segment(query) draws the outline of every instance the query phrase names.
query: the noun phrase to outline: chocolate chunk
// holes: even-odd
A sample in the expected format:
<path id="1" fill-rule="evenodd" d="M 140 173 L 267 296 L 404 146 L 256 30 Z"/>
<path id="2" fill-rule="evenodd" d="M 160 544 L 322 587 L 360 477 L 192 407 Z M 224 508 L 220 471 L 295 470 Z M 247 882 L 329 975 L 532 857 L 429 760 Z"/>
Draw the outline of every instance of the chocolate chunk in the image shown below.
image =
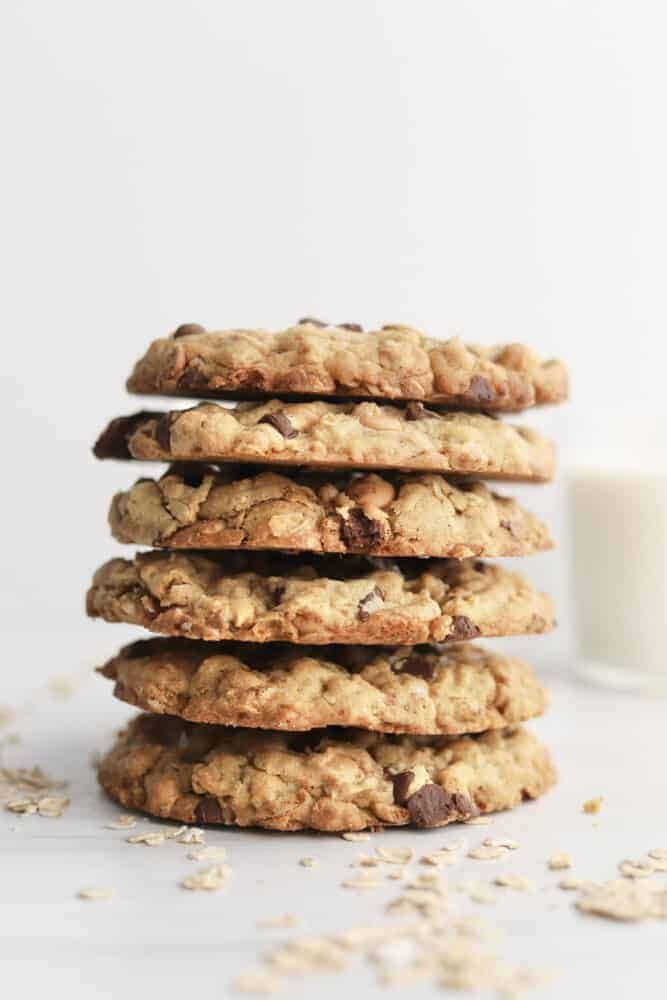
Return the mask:
<path id="1" fill-rule="evenodd" d="M 292 425 L 288 417 L 282 412 L 278 412 L 267 414 L 261 418 L 260 423 L 267 423 L 273 427 L 285 438 L 291 438 L 296 436 L 297 432 Z"/>
<path id="2" fill-rule="evenodd" d="M 401 806 L 405 806 L 407 801 L 407 793 L 414 776 L 413 771 L 405 771 L 390 776 L 393 783 L 393 797 L 396 804 Z"/>
<path id="3" fill-rule="evenodd" d="M 179 747 L 184 729 L 182 720 L 167 716 L 147 715 L 140 715 L 137 724 L 143 738 L 148 743 L 152 743 L 168 747 Z"/>
<path id="4" fill-rule="evenodd" d="M 150 419 L 161 416 L 153 411 L 141 411 L 129 416 L 116 418 L 111 421 L 96 441 L 92 451 L 98 459 L 131 459 L 131 455 L 128 446 L 128 441 L 139 426 Z"/>
<path id="5" fill-rule="evenodd" d="M 380 605 L 378 602 L 384 601 L 384 594 L 380 587 L 375 584 L 374 588 L 359 601 L 357 615 L 358 619 L 363 622 L 369 620 L 371 612 L 377 609 Z"/>
<path id="6" fill-rule="evenodd" d="M 470 618 L 464 615 L 453 616 L 451 629 L 448 638 L 454 638 L 464 640 L 473 638 L 480 635 L 480 630 Z"/>
<path id="7" fill-rule="evenodd" d="M 472 801 L 465 796 L 459 793 L 452 793 L 452 805 L 458 814 L 465 818 L 471 818 L 479 815 L 480 811 Z"/>
<path id="8" fill-rule="evenodd" d="M 310 317 L 305 317 L 297 320 L 297 325 L 302 325 L 309 324 L 318 327 L 323 328 L 328 326 L 329 324 L 316 318 Z"/>
<path id="9" fill-rule="evenodd" d="M 196 391 L 209 387 L 209 381 L 205 374 L 195 367 L 192 367 L 187 369 L 178 381 L 178 388 L 183 390 Z"/>
<path id="10" fill-rule="evenodd" d="M 405 414 L 406 420 L 415 421 L 435 418 L 435 414 L 427 410 L 421 402 L 412 401 L 407 404 Z"/>
<path id="11" fill-rule="evenodd" d="M 444 791 L 439 785 L 430 783 L 424 785 L 407 799 L 407 808 L 411 821 L 421 827 L 432 827 L 441 824 L 455 809 L 452 796 Z"/>
<path id="12" fill-rule="evenodd" d="M 205 333 L 206 329 L 202 325 L 195 323 L 187 323 L 179 326 L 172 334 L 173 338 L 177 338 L 194 335 Z"/>
<path id="13" fill-rule="evenodd" d="M 400 673 L 408 673 L 414 676 L 422 678 L 426 680 L 431 680 L 435 674 L 435 666 L 433 661 L 422 655 L 417 654 L 413 654 L 400 664 Z"/>
<path id="14" fill-rule="evenodd" d="M 272 587 L 270 594 L 273 607 L 278 606 L 281 602 L 286 590 L 286 585 L 283 583 L 278 583 Z"/>
<path id="15" fill-rule="evenodd" d="M 164 451 L 169 452 L 171 448 L 171 427 L 177 414 L 166 413 L 159 418 L 155 426 L 154 433 L 155 440 L 159 446 Z"/>
<path id="16" fill-rule="evenodd" d="M 350 509 L 346 518 L 341 517 L 341 525 L 340 529 L 341 537 L 347 548 L 367 551 L 382 543 L 384 533 L 381 523 L 367 516 L 361 508 L 357 507 Z"/>
<path id="17" fill-rule="evenodd" d="M 206 796 L 198 802 L 195 812 L 195 818 L 197 823 L 217 823 L 221 822 L 223 815 L 217 798 L 210 796 Z"/>
<path id="18" fill-rule="evenodd" d="M 468 397 L 477 403 L 486 403 L 493 402 L 496 397 L 496 392 L 488 379 L 482 376 L 474 375 L 470 382 L 468 390 Z"/>
<path id="19" fill-rule="evenodd" d="M 198 463 L 194 462 L 178 463 L 170 467 L 167 474 L 179 476 L 185 485 L 191 488 L 199 488 L 202 484 L 206 475 L 212 472 L 211 467 L 202 466 Z"/>
<path id="20" fill-rule="evenodd" d="M 353 323 L 339 323 L 336 325 L 340 328 L 346 329 L 353 332 L 363 332 L 363 326 L 359 324 Z"/>

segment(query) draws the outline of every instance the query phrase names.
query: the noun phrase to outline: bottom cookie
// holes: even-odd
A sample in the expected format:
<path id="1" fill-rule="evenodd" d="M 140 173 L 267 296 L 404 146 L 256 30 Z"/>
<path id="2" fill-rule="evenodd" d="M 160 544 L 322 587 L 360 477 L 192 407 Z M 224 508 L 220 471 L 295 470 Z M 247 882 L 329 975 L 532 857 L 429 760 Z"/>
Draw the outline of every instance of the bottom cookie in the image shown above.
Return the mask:
<path id="1" fill-rule="evenodd" d="M 355 729 L 330 728 L 303 733 L 268 732 L 189 723 L 176 718 L 144 714 L 134 718 L 99 766 L 99 780 L 106 792 L 124 806 L 181 822 L 263 827 L 283 831 L 307 829 L 334 832 L 413 824 L 419 827 L 437 827 L 510 807 L 543 794 L 556 780 L 548 752 L 526 729 L 514 728 L 461 737 L 410 737 L 378 734 Z"/>

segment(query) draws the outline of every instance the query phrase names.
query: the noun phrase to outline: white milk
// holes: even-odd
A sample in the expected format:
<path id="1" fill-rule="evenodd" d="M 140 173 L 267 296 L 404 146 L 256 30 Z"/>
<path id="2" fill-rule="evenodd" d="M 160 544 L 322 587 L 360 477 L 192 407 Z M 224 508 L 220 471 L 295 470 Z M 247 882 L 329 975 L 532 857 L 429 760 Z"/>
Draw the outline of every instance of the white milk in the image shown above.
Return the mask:
<path id="1" fill-rule="evenodd" d="M 575 607 L 582 665 L 585 672 L 604 682 L 648 691 L 667 691 L 667 463 L 664 452 L 644 461 L 634 456 L 636 468 L 578 466 L 569 473 L 569 495 L 573 550 Z"/>

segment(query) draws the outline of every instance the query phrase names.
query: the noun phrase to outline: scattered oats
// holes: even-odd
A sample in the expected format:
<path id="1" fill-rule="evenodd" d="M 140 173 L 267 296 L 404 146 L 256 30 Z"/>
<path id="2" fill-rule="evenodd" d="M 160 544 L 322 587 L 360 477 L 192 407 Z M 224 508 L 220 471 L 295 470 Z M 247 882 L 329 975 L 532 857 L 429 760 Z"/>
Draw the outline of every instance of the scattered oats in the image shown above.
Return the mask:
<path id="1" fill-rule="evenodd" d="M 435 867 L 452 866 L 459 862 L 459 856 L 452 851 L 446 850 L 440 850 L 423 856 L 419 859 L 421 864 Z"/>
<path id="2" fill-rule="evenodd" d="M 117 817 L 117 819 L 105 825 L 105 829 L 116 830 L 126 830 L 133 829 L 136 825 L 137 821 L 131 814 L 122 814 Z"/>
<path id="3" fill-rule="evenodd" d="M 585 881 L 579 878 L 571 877 L 567 877 L 560 880 L 558 887 L 563 890 L 568 891 L 576 891 L 581 889 L 586 885 Z"/>
<path id="4" fill-rule="evenodd" d="M 411 889 L 422 889 L 427 888 L 438 892 L 442 892 L 442 888 L 440 879 L 438 875 L 434 873 L 421 873 L 414 878 L 411 882 L 406 885 L 406 888 Z"/>
<path id="5" fill-rule="evenodd" d="M 193 844 L 204 844 L 204 830 L 194 827 L 182 827 L 174 833 L 169 835 L 170 839 L 174 839 L 179 843 L 188 845 Z"/>
<path id="6" fill-rule="evenodd" d="M 524 876 L 504 873 L 499 875 L 494 879 L 494 883 L 499 886 L 511 888 L 520 891 L 532 892 L 536 891 L 536 884 L 531 880 Z"/>
<path id="7" fill-rule="evenodd" d="M 285 914 L 278 917 L 268 918 L 257 921 L 256 925 L 258 928 L 267 929 L 278 928 L 282 929 L 299 927 L 300 923 L 299 919 L 294 914 Z"/>
<path id="8" fill-rule="evenodd" d="M 378 879 L 368 875 L 364 876 L 360 876 L 357 878 L 344 880 L 340 883 L 342 887 L 353 889 L 369 889 L 381 887 L 381 883 Z"/>
<path id="9" fill-rule="evenodd" d="M 87 678 L 81 675 L 55 675 L 48 681 L 48 691 L 55 697 L 64 700 L 69 699 L 75 695 L 81 687 Z"/>
<path id="10" fill-rule="evenodd" d="M 39 815 L 43 817 L 52 818 L 58 818 L 62 816 L 67 808 L 70 804 L 70 800 L 66 797 L 54 796 L 46 796 L 39 799 L 36 804 Z"/>
<path id="11" fill-rule="evenodd" d="M 386 878 L 392 880 L 402 880 L 406 877 L 406 873 L 405 869 L 395 869 L 386 874 Z"/>
<path id="12" fill-rule="evenodd" d="M 301 858 L 299 863 L 302 867 L 309 868 L 313 868 L 318 866 L 319 862 L 317 858 L 310 856 L 305 857 Z"/>
<path id="13" fill-rule="evenodd" d="M 470 858 L 478 860 L 494 860 L 507 855 L 508 851 L 506 847 L 490 846 L 484 844 L 476 848 L 470 850 L 467 855 Z"/>
<path id="14" fill-rule="evenodd" d="M 345 968 L 348 962 L 348 957 L 342 947 L 333 940 L 325 938 L 310 938 L 291 941 L 285 946 L 267 954 L 266 961 L 287 973 L 302 974 L 327 970 L 337 970 Z"/>
<path id="15" fill-rule="evenodd" d="M 11 800 L 5 803 L 5 808 L 10 811 L 17 814 L 24 814 L 28 815 L 37 813 L 37 802 L 31 797 L 29 798 L 24 798 Z"/>
<path id="16" fill-rule="evenodd" d="M 457 839 L 459 840 L 454 840 L 445 845 L 441 848 L 439 850 L 446 852 L 457 852 L 466 849 L 468 845 L 466 841 L 462 839 Z"/>
<path id="17" fill-rule="evenodd" d="M 631 860 L 627 859 L 619 863 L 618 868 L 621 874 L 628 878 L 636 879 L 648 877 L 653 874 L 655 870 L 652 865 L 650 857 L 649 859 Z"/>
<path id="18" fill-rule="evenodd" d="M 658 860 L 667 860 L 667 849 L 659 848 L 648 850 L 648 856 L 653 859 Z"/>
<path id="19" fill-rule="evenodd" d="M 548 868 L 552 870 L 559 870 L 571 868 L 573 863 L 570 855 L 564 851 L 553 855 L 548 859 L 547 864 Z"/>
<path id="20" fill-rule="evenodd" d="M 516 850 L 520 846 L 518 842 L 507 838 L 501 839 L 487 838 L 483 841 L 483 845 L 487 847 L 495 847 L 504 848 L 510 851 Z"/>
<path id="21" fill-rule="evenodd" d="M 354 842 L 361 842 L 370 840 L 370 834 L 365 832 L 359 832 L 349 831 L 351 832 L 346 832 L 341 835 L 343 840 Z"/>
<path id="22" fill-rule="evenodd" d="M 199 862 L 206 861 L 225 861 L 227 856 L 226 851 L 224 847 L 208 846 L 204 846 L 188 852 L 187 859 Z"/>
<path id="23" fill-rule="evenodd" d="M 587 814 L 595 814 L 599 813 L 604 799 L 602 795 L 583 802 L 582 811 Z"/>
<path id="24" fill-rule="evenodd" d="M 655 858 L 649 856 L 645 861 L 650 864 L 651 867 L 654 872 L 667 872 L 667 859 L 664 860 Z"/>
<path id="25" fill-rule="evenodd" d="M 386 863 L 400 865 L 408 864 L 414 858 L 414 851 L 410 848 L 401 848 L 391 849 L 380 847 L 376 847 L 376 853 L 379 858 Z"/>
<path id="26" fill-rule="evenodd" d="M 280 992 L 284 986 L 284 981 L 263 968 L 242 973 L 232 984 L 233 988 L 240 992 L 259 995 L 270 995 Z"/>
<path id="27" fill-rule="evenodd" d="M 16 714 L 13 709 L 9 708 L 8 706 L 0 705 L 0 728 L 10 725 L 16 719 Z"/>
<path id="28" fill-rule="evenodd" d="M 126 838 L 126 842 L 133 844 L 141 844 L 146 846 L 155 847 L 160 845 L 165 841 L 165 836 L 163 833 L 155 831 L 145 831 Z"/>
<path id="29" fill-rule="evenodd" d="M 482 904 L 496 903 L 496 895 L 491 891 L 490 887 L 482 883 L 474 883 L 469 892 L 469 897 L 471 901 Z"/>
<path id="30" fill-rule="evenodd" d="M 474 817 L 464 821 L 467 825 L 476 825 L 483 826 L 492 825 L 493 819 L 487 816 L 481 815 L 480 816 Z"/>
<path id="31" fill-rule="evenodd" d="M 43 792 L 59 790 L 66 788 L 68 783 L 64 781 L 51 779 L 44 773 L 40 767 L 36 766 L 32 768 L 21 768 L 13 769 L 4 767 L 0 768 L 0 782 L 18 791 L 27 792 Z"/>
<path id="32" fill-rule="evenodd" d="M 92 901 L 103 900 L 107 901 L 112 899 L 113 891 L 110 887 L 86 887 L 78 890 L 77 894 L 78 898 Z"/>
<path id="33" fill-rule="evenodd" d="M 378 867 L 382 864 L 378 857 L 370 855 L 361 855 L 357 861 L 351 863 L 351 867 Z"/>
<path id="34" fill-rule="evenodd" d="M 667 919 L 667 891 L 651 889 L 645 884 L 638 884 L 633 881 L 615 880 L 602 885 L 593 887 L 583 894 L 576 904 L 577 908 L 583 912 L 622 921 L 637 921 L 650 918 Z"/>
<path id="35" fill-rule="evenodd" d="M 226 883 L 229 875 L 229 871 L 227 867 L 223 865 L 215 865 L 194 874 L 186 876 L 181 883 L 184 888 L 196 891 L 214 891 L 222 889 Z"/>

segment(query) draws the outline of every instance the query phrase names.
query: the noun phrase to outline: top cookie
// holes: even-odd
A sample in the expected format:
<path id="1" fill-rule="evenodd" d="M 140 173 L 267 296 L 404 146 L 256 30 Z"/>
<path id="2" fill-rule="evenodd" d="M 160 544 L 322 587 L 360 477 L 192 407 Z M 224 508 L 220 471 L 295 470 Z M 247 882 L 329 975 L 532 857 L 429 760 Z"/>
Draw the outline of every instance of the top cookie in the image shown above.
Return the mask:
<path id="1" fill-rule="evenodd" d="M 197 324 L 182 325 L 169 337 L 155 340 L 136 365 L 126 385 L 132 393 L 224 398 L 258 398 L 273 394 L 292 397 L 416 400 L 443 406 L 513 412 L 536 404 L 561 402 L 568 397 L 568 372 L 560 360 L 541 361 L 530 349 L 517 343 L 494 346 L 464 345 L 456 336 L 445 341 L 429 338 L 416 329 L 402 325 L 388 325 L 377 331 L 365 331 L 357 324 L 330 325 L 307 317 L 284 331 L 242 330 L 210 331 Z"/>

